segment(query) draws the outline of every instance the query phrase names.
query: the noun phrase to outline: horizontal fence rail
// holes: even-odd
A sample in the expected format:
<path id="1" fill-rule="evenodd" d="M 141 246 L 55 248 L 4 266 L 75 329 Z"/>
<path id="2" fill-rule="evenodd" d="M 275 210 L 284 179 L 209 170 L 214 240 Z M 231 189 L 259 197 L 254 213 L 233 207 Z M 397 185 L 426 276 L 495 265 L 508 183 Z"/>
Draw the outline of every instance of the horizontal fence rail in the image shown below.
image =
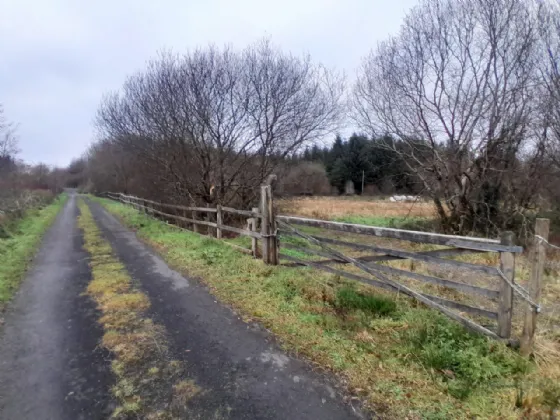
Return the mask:
<path id="1" fill-rule="evenodd" d="M 291 224 L 315 227 L 345 232 L 411 241 L 411 242 L 452 246 L 458 248 L 470 249 L 483 251 L 508 252 L 519 253 L 523 251 L 523 247 L 502 245 L 499 240 L 471 237 L 466 237 L 431 233 L 365 225 L 336 222 L 290 216 L 278 215 L 277 219 Z"/>
<path id="2" fill-rule="evenodd" d="M 193 211 L 207 213 L 217 213 L 219 208 L 207 207 L 193 207 L 171 204 L 158 202 L 156 201 L 139 198 L 133 196 L 121 195 L 123 198 L 130 199 L 156 205 L 163 207 L 186 211 Z M 234 208 L 221 206 L 221 211 L 244 216 L 255 217 L 262 217 L 262 215 L 258 212 L 236 209 Z"/>
<path id="3" fill-rule="evenodd" d="M 379 257 L 375 256 L 371 257 L 358 257 L 356 259 L 365 263 L 370 267 L 385 273 L 409 277 L 415 280 L 447 287 L 466 293 L 474 294 L 484 296 L 490 299 L 497 299 L 499 296 L 499 292 L 494 290 L 489 289 L 457 282 L 437 277 L 422 274 L 400 269 L 378 264 L 372 264 L 371 260 Z M 314 250 L 307 248 L 301 248 L 288 243 L 281 243 L 281 247 L 313 255 L 328 256 L 325 252 Z M 335 259 L 328 262 L 335 262 L 341 264 L 347 264 L 346 261 Z M 326 265 L 320 261 L 317 265 L 325 267 Z"/>
<path id="4" fill-rule="evenodd" d="M 226 225 L 225 224 L 212 222 L 175 215 L 163 212 L 147 206 L 138 203 L 134 201 L 131 201 L 131 204 L 140 209 L 152 212 L 159 215 L 188 223 L 205 226 L 216 228 L 229 231 L 254 238 L 260 239 L 263 237 L 260 233 L 242 229 Z M 189 207 L 173 205 L 167 205 L 149 200 L 139 199 L 135 197 L 122 195 L 123 197 L 129 200 L 135 200 L 148 202 L 165 207 L 173 208 L 188 211 L 215 213 L 217 212 L 217 208 L 193 207 Z M 254 215 L 254 212 L 244 212 L 239 214 L 247 214 Z M 236 211 L 238 209 L 230 209 Z"/>
<path id="5" fill-rule="evenodd" d="M 344 271 L 336 269 L 332 267 L 311 261 L 302 260 L 280 252 L 281 257 L 287 260 L 292 261 L 298 264 L 316 268 L 333 274 L 345 277 L 365 283 L 388 290 L 396 292 L 400 292 L 408 296 L 414 297 L 413 295 L 407 291 L 380 281 Z M 445 306 L 456 309 L 476 315 L 483 316 L 492 319 L 497 319 L 498 315 L 496 312 L 486 310 L 482 308 L 474 307 L 434 296 L 428 294 L 422 293 L 423 296 L 439 303 Z"/>
<path id="6" fill-rule="evenodd" d="M 449 265 L 458 268 L 481 272 L 492 275 L 499 276 L 498 270 L 494 267 L 467 263 L 459 261 L 451 260 L 442 258 L 425 253 L 411 252 L 397 249 L 387 248 L 344 241 L 312 235 L 311 236 L 315 239 L 321 242 L 348 247 L 360 250 L 382 253 L 389 256 L 415 260 L 442 265 Z"/>
<path id="7" fill-rule="evenodd" d="M 250 210 L 243 210 L 225 206 L 205 207 L 187 206 L 160 202 L 121 193 L 108 193 L 101 194 L 109 198 L 132 206 L 138 210 L 148 214 L 175 221 L 174 225 L 183 228 L 187 224 L 192 224 L 194 232 L 199 233 L 198 226 L 204 226 L 213 230 L 217 239 L 223 239 L 223 230 L 251 238 L 251 249 L 229 242 L 223 242 L 240 251 L 258 257 L 266 254 L 258 249 L 258 240 L 269 249 L 276 249 L 268 244 L 276 240 L 275 233 L 269 235 L 270 228 L 258 231 L 259 222 L 263 226 L 262 220 L 266 218 L 260 209 L 269 207 L 264 196 L 265 203 L 261 203 L 261 208 L 254 208 Z M 222 223 L 224 213 L 247 217 L 246 229 Z M 200 219 L 195 215 L 203 213 L 206 220 Z M 180 212 L 182 214 L 174 214 L 163 209 Z M 187 216 L 190 212 L 191 217 Z"/>

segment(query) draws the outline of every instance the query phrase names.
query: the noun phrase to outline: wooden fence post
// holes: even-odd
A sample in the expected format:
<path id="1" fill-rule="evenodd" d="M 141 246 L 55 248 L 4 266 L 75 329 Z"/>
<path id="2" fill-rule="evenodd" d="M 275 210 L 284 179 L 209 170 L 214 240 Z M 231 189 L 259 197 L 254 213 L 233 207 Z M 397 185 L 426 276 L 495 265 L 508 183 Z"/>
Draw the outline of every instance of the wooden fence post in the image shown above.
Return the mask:
<path id="1" fill-rule="evenodd" d="M 513 305 L 513 290 L 509 284 L 504 280 L 502 278 L 500 286 L 499 294 L 500 292 L 498 314 L 498 326 L 497 335 L 502 338 L 509 338 L 511 334 L 511 325 Z M 513 283 L 515 279 L 515 255 L 510 252 L 500 252 L 500 268 L 503 274 Z M 506 231 L 501 234 L 501 244 L 504 245 L 510 246 L 514 245 L 514 232 Z"/>
<path id="2" fill-rule="evenodd" d="M 210 226 L 207 226 L 206 229 L 207 235 L 210 236 L 214 237 L 216 236 L 215 229 Z M 204 219 L 208 222 L 212 222 L 213 220 L 212 213 L 207 211 L 205 216 L 203 216 L 203 221 Z M 206 208 L 210 208 L 210 203 L 206 203 Z"/>
<path id="3" fill-rule="evenodd" d="M 219 227 L 223 224 L 222 207 L 219 203 L 216 207 L 217 211 L 216 216 L 216 222 L 218 226 L 216 230 L 216 238 L 218 239 L 222 239 L 222 229 Z"/>
<path id="4" fill-rule="evenodd" d="M 269 245 L 268 236 L 270 232 L 269 229 L 268 204 L 268 199 L 267 186 L 261 186 L 261 194 L 260 211 L 262 215 L 261 224 L 262 246 L 262 257 L 264 262 L 268 264 L 269 262 Z"/>
<path id="5" fill-rule="evenodd" d="M 256 237 L 252 237 L 251 240 L 251 246 L 252 254 L 254 258 L 258 258 L 258 240 Z M 255 217 L 252 218 L 251 225 L 251 230 L 256 233 L 258 228 L 258 226 L 259 218 L 255 216 Z M 259 213 L 259 207 L 255 207 L 251 210 L 256 213 Z"/>
<path id="6" fill-rule="evenodd" d="M 261 186 L 261 206 L 262 220 L 261 224 L 262 244 L 263 261 L 268 264 L 273 265 L 277 265 L 278 262 L 278 258 L 276 242 L 276 225 L 274 217 L 272 193 L 272 187 L 269 185 Z"/>
<path id="7" fill-rule="evenodd" d="M 542 282 L 544 271 L 544 267 L 546 256 L 546 245 L 538 236 L 548 240 L 550 222 L 549 219 L 537 218 L 535 225 L 535 236 L 533 240 L 533 245 L 530 256 L 531 264 L 531 268 L 528 289 L 530 297 L 535 303 L 539 303 L 542 287 Z M 534 336 L 536 331 L 537 317 L 538 314 L 534 308 L 527 306 L 525 314 L 523 333 L 522 335 L 520 351 L 522 355 L 528 356 L 533 352 Z"/>
<path id="8" fill-rule="evenodd" d="M 193 230 L 195 233 L 199 233 L 199 225 L 195 223 L 193 223 Z M 192 218 L 193 220 L 197 220 L 197 213 L 196 211 L 192 211 Z"/>
<path id="9" fill-rule="evenodd" d="M 183 221 L 182 226 L 184 229 L 188 229 L 189 225 L 189 223 L 185 221 Z M 188 218 L 188 215 L 186 210 L 184 210 L 182 211 L 182 215 L 184 218 Z"/>

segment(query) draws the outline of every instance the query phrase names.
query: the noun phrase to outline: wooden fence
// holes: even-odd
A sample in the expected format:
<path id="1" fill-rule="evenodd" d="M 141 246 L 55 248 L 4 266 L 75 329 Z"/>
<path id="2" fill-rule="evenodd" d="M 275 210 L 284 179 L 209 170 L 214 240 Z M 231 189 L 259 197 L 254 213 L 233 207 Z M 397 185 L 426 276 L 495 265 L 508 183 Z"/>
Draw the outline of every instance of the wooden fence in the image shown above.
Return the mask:
<path id="1" fill-rule="evenodd" d="M 271 186 L 261 186 L 261 207 L 256 207 L 251 210 L 243 210 L 219 205 L 215 207 L 193 207 L 164 203 L 119 193 L 106 193 L 102 195 L 114 200 L 119 201 L 147 214 L 170 221 L 182 228 L 188 228 L 197 233 L 201 233 L 200 226 L 206 226 L 208 234 L 219 239 L 224 239 L 224 230 L 239 235 L 251 237 L 251 248 L 245 248 L 232 243 L 224 242 L 240 251 L 252 255 L 256 258 L 261 257 L 266 264 L 278 264 L 276 241 L 276 233 L 274 221 Z M 238 226 L 231 226 L 224 223 L 226 213 L 229 214 L 246 217 L 245 229 Z M 258 241 L 262 242 L 259 250 Z"/>
<path id="2" fill-rule="evenodd" d="M 441 312 L 472 330 L 497 339 L 511 339 L 514 292 L 530 303 L 527 308 L 521 346 L 525 354 L 531 351 L 536 323 L 544 262 L 544 247 L 537 241 L 531 256 L 532 265 L 528 292 L 515 283 L 515 256 L 523 252 L 523 248 L 515 245 L 513 233 L 505 232 L 499 240 L 449 235 L 320 220 L 275 214 L 271 186 L 262 186 L 260 206 L 246 211 L 223 206 L 209 207 L 191 207 L 163 203 L 118 193 L 106 193 L 107 197 L 120 201 L 148 214 L 153 215 L 200 233 L 199 226 L 206 226 L 208 234 L 223 240 L 223 231 L 251 237 L 251 249 L 228 243 L 241 251 L 263 259 L 265 263 L 275 265 L 282 260 L 293 266 L 306 266 L 407 295 Z M 395 267 L 386 263 L 399 260 L 409 260 L 471 273 L 474 278 L 484 276 L 495 280 L 497 287 L 492 288 L 427 273 Z M 460 298 L 448 299 L 419 291 L 400 280 L 405 279 L 457 291 L 461 294 L 486 299 L 494 305 L 494 310 L 459 301 Z M 460 260 L 465 254 L 497 253 L 499 262 L 496 266 L 472 263 Z M 403 241 L 419 244 L 429 244 L 433 249 L 416 251 L 388 244 L 378 244 L 385 239 Z M 223 220 L 226 213 L 246 217 L 245 228 L 226 225 Z M 537 226 L 540 238 L 548 238 L 548 220 L 538 219 Z M 289 237 L 299 237 L 300 244 L 290 242 Z M 352 234 L 352 240 L 344 240 L 339 237 Z M 353 272 L 342 269 L 349 266 L 355 267 Z M 494 324 L 481 323 L 483 318 Z M 306 255 L 313 259 L 293 256 Z"/>
<path id="3" fill-rule="evenodd" d="M 295 265 L 307 266 L 410 296 L 433 308 L 438 310 L 472 330 L 497 339 L 511 339 L 514 293 L 526 304 L 521 348 L 523 353 L 529 354 L 532 347 L 537 315 L 541 309 L 538 305 L 545 256 L 544 246 L 537 240 L 530 256 L 532 266 L 529 281 L 529 290 L 524 289 L 515 282 L 515 256 L 523 252 L 523 248 L 514 244 L 514 235 L 510 232 L 504 232 L 500 240 L 482 238 L 457 236 L 353 224 L 279 215 L 276 220 L 280 227 L 280 258 L 288 261 Z M 458 281 L 440 276 L 390 266 L 386 263 L 395 260 L 409 260 L 447 268 L 464 273 L 472 273 L 471 278 L 492 278 L 499 287 L 493 288 Z M 470 295 L 493 303 L 496 309 L 492 310 L 464 303 L 455 299 L 448 299 L 424 293 L 401 281 L 402 278 L 459 291 L 458 295 Z M 462 255 L 497 252 L 499 262 L 498 266 L 471 263 L 461 260 Z M 420 244 L 427 244 L 436 249 L 424 251 L 413 251 L 395 247 L 394 240 Z M 539 237 L 546 240 L 548 236 L 548 219 L 538 219 L 536 227 Z M 301 258 L 282 251 L 284 249 L 294 251 L 300 255 L 314 256 L 315 260 Z M 494 326 L 480 323 L 468 318 L 465 313 L 477 320 L 484 318 L 494 322 Z M 352 272 L 342 269 L 336 265 L 351 265 L 359 270 Z M 301 242 L 295 245 L 289 241 L 289 237 L 297 237 Z M 339 237 L 350 235 L 352 240 L 343 240 Z M 389 244 L 378 245 L 388 238 Z M 303 226 L 306 232 L 293 226 Z M 357 253 L 368 255 L 350 256 Z M 365 276 L 359 272 L 370 274 Z"/>
<path id="4" fill-rule="evenodd" d="M 500 271 L 513 280 L 514 276 L 514 254 L 524 250 L 512 244 L 512 234 L 505 234 L 501 240 L 454 236 L 335 222 L 286 216 L 278 216 L 278 220 L 285 223 L 285 228 L 280 232 L 285 236 L 299 236 L 320 247 L 320 251 L 311 247 L 294 246 L 281 240 L 281 248 L 291 249 L 306 254 L 326 257 L 326 260 L 312 261 L 297 258 L 285 253 L 280 254 L 281 258 L 303 265 L 307 265 L 339 275 L 352 278 L 375 286 L 400 292 L 415 298 L 455 319 L 470 328 L 488 336 L 506 338 L 510 338 L 513 297 L 511 287 L 503 280 L 500 288 L 496 290 L 393 267 L 382 264 L 388 261 L 408 259 L 432 264 L 448 266 L 454 269 L 467 270 L 484 275 L 499 276 L 499 270 L 495 267 L 470 263 L 447 258 L 469 253 L 500 252 Z M 291 225 L 299 225 L 320 228 L 324 231 L 333 231 L 401 240 L 417 243 L 446 246 L 449 248 L 416 252 L 385 246 L 346 241 L 330 237 L 303 234 Z M 494 311 L 423 293 L 418 292 L 403 284 L 390 280 L 387 276 L 404 277 L 457 290 L 463 293 L 472 294 L 499 301 L 498 310 Z M 496 333 L 471 321 L 447 308 L 497 321 Z M 332 267 L 331 264 L 352 264 L 375 278 L 373 279 Z M 353 258 L 327 245 L 375 254 Z"/>

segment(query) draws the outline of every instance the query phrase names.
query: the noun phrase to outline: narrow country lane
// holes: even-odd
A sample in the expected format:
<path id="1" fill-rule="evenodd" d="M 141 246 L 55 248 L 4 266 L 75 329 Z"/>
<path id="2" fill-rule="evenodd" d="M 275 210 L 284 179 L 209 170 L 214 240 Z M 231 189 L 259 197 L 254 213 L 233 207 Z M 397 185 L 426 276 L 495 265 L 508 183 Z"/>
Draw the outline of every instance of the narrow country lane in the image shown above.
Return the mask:
<path id="1" fill-rule="evenodd" d="M 150 318 L 165 327 L 169 335 L 170 346 L 174 357 L 185 362 L 189 374 L 205 391 L 197 400 L 198 406 L 192 408 L 195 419 L 289 419 L 293 420 L 314 419 L 327 420 L 364 418 L 359 411 L 344 403 L 333 386 L 329 385 L 327 378 L 311 371 L 306 364 L 285 354 L 274 341 L 272 336 L 256 324 L 246 324 L 231 310 L 219 304 L 213 296 L 197 280 L 186 278 L 168 267 L 162 259 L 138 239 L 135 234 L 123 226 L 99 204 L 89 201 L 89 205 L 95 220 L 121 261 L 138 284 L 151 301 Z"/>
<path id="2" fill-rule="evenodd" d="M 345 403 L 327 377 L 312 371 L 307 364 L 284 353 L 275 342 L 272 336 L 256 324 L 246 324 L 231 310 L 219 304 L 203 285 L 170 269 L 161 258 L 137 239 L 134 233 L 125 228 L 98 204 L 85 199 L 95 222 L 130 275 L 135 286 L 148 297 L 151 305 L 146 316 L 165 329 L 171 358 L 185 364 L 185 375 L 199 386 L 203 392 L 189 403 L 189 419 L 347 419 L 364 418 L 358 410 Z M 112 355 L 101 347 L 102 329 L 98 322 L 100 315 L 91 299 L 84 294 L 91 277 L 88 254 L 83 248 L 83 233 L 77 226 L 77 196 L 73 193 L 45 237 L 31 268 L 5 317 L 5 325 L 0 334 L 0 420 L 51 420 L 108 419 L 116 406 L 110 392 L 116 380 L 110 369 Z"/>
<path id="3" fill-rule="evenodd" d="M 31 268 L 5 317 L 5 324 L 0 334 L 0 420 L 58 420 L 97 419 L 108 418 L 113 410 L 110 395 L 112 376 L 110 370 L 110 355 L 99 346 L 102 331 L 97 322 L 98 315 L 93 302 L 84 293 L 90 278 L 87 253 L 82 249 L 82 235 L 75 223 L 78 212 L 75 194 L 71 194 L 65 206 L 44 238 Z"/>

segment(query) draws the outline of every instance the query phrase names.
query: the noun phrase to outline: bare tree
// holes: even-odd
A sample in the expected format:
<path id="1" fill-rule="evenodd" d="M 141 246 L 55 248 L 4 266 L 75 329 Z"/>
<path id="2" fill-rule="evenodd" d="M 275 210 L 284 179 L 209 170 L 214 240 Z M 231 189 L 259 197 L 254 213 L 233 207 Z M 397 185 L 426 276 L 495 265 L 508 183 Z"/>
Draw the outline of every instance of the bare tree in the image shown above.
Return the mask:
<path id="1" fill-rule="evenodd" d="M 179 201 L 230 203 L 237 200 L 244 206 L 254 199 L 255 190 L 286 156 L 297 151 L 302 146 L 337 130 L 343 118 L 344 77 L 312 62 L 308 56 L 300 58 L 282 53 L 265 40 L 240 51 L 210 47 L 180 55 L 166 52 L 150 63 L 146 70 L 128 79 L 121 92 L 108 95 L 97 112 L 97 128 L 104 139 L 118 143 L 123 150 L 147 168 L 146 177 L 159 186 L 158 192 Z"/>
<path id="2" fill-rule="evenodd" d="M 16 165 L 15 159 L 18 152 L 19 152 L 16 131 L 16 126 L 12 123 L 8 121 L 4 113 L 3 107 L 0 103 L 0 174 L 4 173 L 4 177 L 8 171 L 15 169 Z"/>
<path id="3" fill-rule="evenodd" d="M 535 70 L 540 59 L 539 40 L 535 10 L 531 3 L 517 0 L 469 0 L 458 2 L 451 0 L 425 0 L 407 16 L 399 34 L 384 42 L 365 59 L 354 90 L 353 101 L 353 117 L 364 129 L 403 140 L 407 147 L 394 151 L 401 154 L 408 167 L 423 183 L 425 190 L 432 198 L 445 229 L 458 232 L 481 231 L 492 235 L 499 229 L 510 226 L 533 206 L 537 191 L 532 182 L 524 182 L 539 169 L 543 151 L 534 127 L 539 83 Z"/>
<path id="4" fill-rule="evenodd" d="M 547 155 L 558 169 L 560 169 L 560 58 L 560 6 L 557 2 L 545 1 L 539 4 L 538 10 L 539 32 L 543 57 L 539 62 L 538 70 L 542 79 L 540 95 L 540 118 L 538 127 L 547 147 Z"/>

